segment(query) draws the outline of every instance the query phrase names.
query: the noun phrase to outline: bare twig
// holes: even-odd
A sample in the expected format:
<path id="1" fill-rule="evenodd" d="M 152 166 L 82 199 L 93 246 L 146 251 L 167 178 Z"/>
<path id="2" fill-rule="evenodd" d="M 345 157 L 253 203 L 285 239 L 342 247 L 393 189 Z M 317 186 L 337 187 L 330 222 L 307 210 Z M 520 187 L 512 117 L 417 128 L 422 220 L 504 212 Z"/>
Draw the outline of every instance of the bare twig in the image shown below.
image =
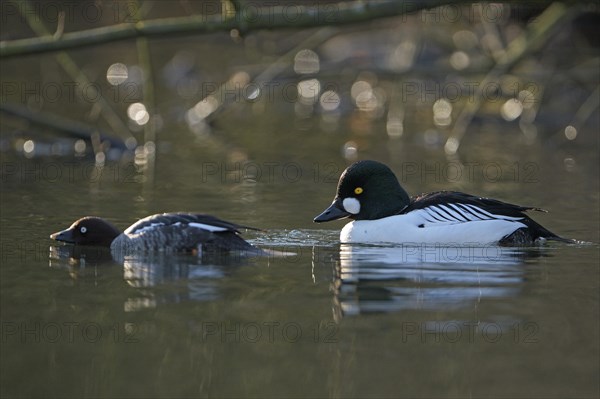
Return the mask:
<path id="1" fill-rule="evenodd" d="M 358 1 L 322 4 L 316 3 L 316 6 L 294 5 L 294 14 L 290 15 L 288 6 L 274 6 L 252 7 L 252 17 L 243 12 L 244 2 L 236 2 L 235 5 L 243 10 L 235 8 L 230 12 L 215 16 L 199 15 L 171 18 L 165 18 L 120 24 L 64 34 L 58 40 L 50 34 L 40 37 L 0 42 L 0 58 L 61 50 L 134 38 L 141 36 L 163 36 L 169 34 L 206 33 L 236 29 L 242 32 L 261 29 L 316 27 L 321 26 L 336 26 L 407 14 L 458 2 L 447 0 L 399 1 L 377 1 L 369 2 L 357 0 Z M 506 2 L 519 2 L 515 0 Z"/>

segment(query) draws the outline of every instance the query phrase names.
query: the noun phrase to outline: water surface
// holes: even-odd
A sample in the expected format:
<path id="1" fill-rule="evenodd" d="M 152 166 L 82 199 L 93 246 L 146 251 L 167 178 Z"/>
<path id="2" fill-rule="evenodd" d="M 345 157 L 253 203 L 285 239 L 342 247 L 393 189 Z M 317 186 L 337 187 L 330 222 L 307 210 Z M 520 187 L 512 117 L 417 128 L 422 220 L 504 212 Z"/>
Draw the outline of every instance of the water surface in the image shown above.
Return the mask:
<path id="1" fill-rule="evenodd" d="M 94 181 L 6 176 L 2 188 L 2 389 L 5 394 L 25 396 L 245 396 L 278 397 L 303 392 L 306 397 L 341 396 L 482 396 L 486 395 L 587 396 L 595 391 L 598 381 L 598 245 L 567 245 L 551 242 L 541 248 L 457 248 L 410 246 L 340 246 L 337 235 L 343 223 L 313 226 L 311 219 L 331 202 L 336 183 L 314 181 L 312 176 L 292 183 L 260 181 L 202 181 L 191 162 L 177 174 L 167 166 L 176 159 L 166 155 L 157 159 L 158 170 L 152 185 L 140 181 L 124 182 L 111 177 Z M 75 248 L 50 241 L 47 235 L 66 226 L 75 218 L 86 214 L 103 215 L 122 227 L 144 215 L 167 210 L 202 211 L 268 230 L 244 234 L 254 245 L 296 255 L 283 257 L 203 259 L 187 256 L 143 256 L 115 260 L 108 250 Z M 583 175 L 571 173 L 550 163 L 540 171 L 539 183 L 497 182 L 494 194 L 510 201 L 549 208 L 553 212 L 533 216 L 556 233 L 597 243 L 598 197 Z M 13 160 L 21 168 L 33 168 L 56 160 Z M 407 186 L 423 182 L 423 192 L 436 185 L 412 179 Z M 486 182 L 462 182 L 476 191 Z"/>

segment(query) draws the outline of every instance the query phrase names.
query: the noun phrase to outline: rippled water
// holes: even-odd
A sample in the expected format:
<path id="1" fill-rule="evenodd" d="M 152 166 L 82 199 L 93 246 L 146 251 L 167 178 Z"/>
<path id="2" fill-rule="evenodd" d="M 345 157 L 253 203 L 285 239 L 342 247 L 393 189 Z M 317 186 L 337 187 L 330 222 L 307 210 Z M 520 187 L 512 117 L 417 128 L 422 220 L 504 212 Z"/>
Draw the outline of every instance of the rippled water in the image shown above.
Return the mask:
<path id="1" fill-rule="evenodd" d="M 481 396 L 490 395 L 585 396 L 597 389 L 598 353 L 598 244 L 569 245 L 554 243 L 534 248 L 339 245 L 338 236 L 342 223 L 332 223 L 328 229 L 315 229 L 310 219 L 331 201 L 335 185 L 327 184 L 315 190 L 313 182 L 279 186 L 222 184 L 187 186 L 178 177 L 176 190 L 161 190 L 166 183 L 159 173 L 154 188 L 110 182 L 95 184 L 35 181 L 24 184 L 13 177 L 5 180 L 2 191 L 2 391 L 8 395 L 111 396 L 245 396 L 280 397 L 303 391 L 305 397 L 342 396 Z M 74 218 L 87 214 L 104 215 L 121 227 L 142 216 L 164 210 L 198 210 L 268 230 L 244 233 L 251 243 L 271 251 L 269 256 L 204 258 L 160 255 L 114 258 L 109 250 L 73 247 L 50 241 L 48 234 L 68 225 Z M 597 194 L 583 189 L 563 203 L 563 189 L 546 186 L 543 196 L 524 188 L 530 203 L 553 209 L 552 217 L 540 216 L 544 224 L 561 234 L 590 241 L 597 239 L 597 227 L 583 211 L 591 203 L 597 204 Z M 572 187 L 586 187 L 570 175 Z M 597 222 L 597 208 L 590 217 Z"/>

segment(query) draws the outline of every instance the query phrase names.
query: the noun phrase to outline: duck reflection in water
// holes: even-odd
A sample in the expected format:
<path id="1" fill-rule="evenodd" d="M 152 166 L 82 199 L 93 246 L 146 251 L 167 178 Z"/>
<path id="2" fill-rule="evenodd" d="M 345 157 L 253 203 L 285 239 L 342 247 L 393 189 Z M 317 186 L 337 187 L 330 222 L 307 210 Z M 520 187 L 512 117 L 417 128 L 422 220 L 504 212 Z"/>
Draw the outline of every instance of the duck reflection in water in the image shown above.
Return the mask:
<path id="1" fill-rule="evenodd" d="M 336 318 L 372 312 L 391 312 L 407 310 L 449 310 L 466 308 L 484 299 L 513 297 L 519 294 L 524 284 L 525 259 L 549 255 L 550 248 L 511 248 L 496 246 L 467 246 L 457 247 L 438 245 L 406 244 L 399 246 L 381 246 L 341 244 L 339 261 L 336 268 L 334 283 L 334 314 Z"/>
<path id="2" fill-rule="evenodd" d="M 242 253 L 228 252 L 205 252 L 200 256 L 181 254 L 150 253 L 121 255 L 113 253 L 107 248 L 83 246 L 50 246 L 49 267 L 68 270 L 70 276 L 80 284 L 92 283 L 97 289 L 102 289 L 104 284 L 109 285 L 113 291 L 115 278 L 123 279 L 126 283 L 124 294 L 124 311 L 135 311 L 170 303 L 177 303 L 185 301 L 208 301 L 220 298 L 220 287 L 221 279 L 234 273 L 240 267 L 249 264 L 251 258 Z"/>

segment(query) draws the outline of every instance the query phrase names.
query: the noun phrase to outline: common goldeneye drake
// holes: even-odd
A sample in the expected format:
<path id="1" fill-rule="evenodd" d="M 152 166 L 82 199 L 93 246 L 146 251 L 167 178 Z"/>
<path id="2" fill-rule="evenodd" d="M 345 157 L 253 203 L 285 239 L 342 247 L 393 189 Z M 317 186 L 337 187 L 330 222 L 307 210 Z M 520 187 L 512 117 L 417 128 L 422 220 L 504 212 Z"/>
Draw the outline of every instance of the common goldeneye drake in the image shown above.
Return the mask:
<path id="1" fill-rule="evenodd" d="M 443 191 L 426 194 L 411 199 L 401 186 L 390 168 L 383 164 L 372 160 L 364 160 L 351 165 L 341 174 L 337 188 L 337 193 L 332 204 L 313 220 L 318 223 L 347 217 L 354 220 L 345 225 L 340 234 L 340 242 L 345 243 L 413 243 L 456 245 L 484 245 L 489 244 L 512 245 L 528 245 L 548 239 L 569 242 L 575 242 L 560 237 L 546 229 L 527 216 L 524 212 L 529 210 L 544 211 L 538 208 L 518 206 L 493 199 L 479 197 L 459 192 Z"/>
<path id="2" fill-rule="evenodd" d="M 112 251 L 123 252 L 137 252 L 152 251 L 175 252 L 229 251 L 240 251 L 258 253 L 263 252 L 245 241 L 240 235 L 240 229 L 259 229 L 227 222 L 210 215 L 182 213 L 164 213 L 149 216 L 138 221 L 129 227 L 122 233 L 110 223 L 98 217 L 85 217 L 75 221 L 68 229 L 49 235 L 52 239 L 74 244 L 110 247 Z"/>

